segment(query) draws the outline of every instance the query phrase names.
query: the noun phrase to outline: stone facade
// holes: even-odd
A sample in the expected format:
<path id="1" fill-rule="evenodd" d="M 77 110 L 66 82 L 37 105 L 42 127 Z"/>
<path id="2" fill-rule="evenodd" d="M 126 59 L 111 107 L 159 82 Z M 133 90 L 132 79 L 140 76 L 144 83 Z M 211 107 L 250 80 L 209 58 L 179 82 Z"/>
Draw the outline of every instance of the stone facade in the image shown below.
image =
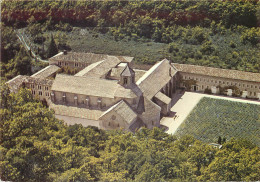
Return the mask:
<path id="1" fill-rule="evenodd" d="M 213 94 L 215 89 L 216 90 L 216 94 L 219 94 L 220 90 L 219 91 L 219 86 L 223 88 L 226 87 L 237 87 L 241 93 L 241 97 L 243 92 L 244 92 L 243 97 L 246 97 L 256 99 L 260 99 L 259 97 L 260 91 L 260 82 L 255 82 L 242 80 L 225 78 L 220 77 L 216 77 L 204 75 L 195 74 L 193 73 L 179 72 L 179 73 L 183 80 L 193 80 L 197 83 L 195 85 L 191 85 L 191 91 L 204 92 L 205 92 L 205 89 L 210 89 Z M 228 90 L 227 88 L 225 93 L 226 95 L 228 94 Z M 184 86 L 183 84 L 180 86 Z"/>

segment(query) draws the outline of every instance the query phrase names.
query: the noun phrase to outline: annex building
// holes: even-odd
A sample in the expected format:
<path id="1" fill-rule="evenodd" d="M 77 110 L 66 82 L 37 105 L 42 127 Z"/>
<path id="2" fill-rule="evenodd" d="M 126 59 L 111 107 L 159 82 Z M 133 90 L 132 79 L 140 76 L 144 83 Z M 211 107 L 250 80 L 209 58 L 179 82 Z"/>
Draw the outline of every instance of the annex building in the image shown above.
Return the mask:
<path id="1" fill-rule="evenodd" d="M 49 59 L 49 66 L 30 76 L 19 75 L 7 82 L 11 91 L 16 92 L 23 86 L 31 90 L 33 96 L 47 103 L 50 109 L 53 109 L 57 118 L 63 120 L 68 124 L 81 124 L 84 126 L 92 125 L 106 130 L 122 128 L 133 132 L 137 129 L 143 126 L 148 128 L 159 127 L 161 118 L 169 114 L 170 111 L 172 98 L 178 89 L 187 89 L 192 91 L 203 92 L 207 90 L 214 94 L 220 93 L 221 88 L 225 90 L 224 94 L 232 96 L 234 92 L 239 90 L 240 96 L 260 100 L 260 74 L 239 71 L 173 63 L 166 59 L 158 62 L 148 70 L 133 69 L 133 57 L 121 56 L 115 56 L 100 54 L 68 52 L 62 52 Z M 65 74 L 61 72 L 61 68 L 69 68 L 75 70 L 75 74 L 71 75 Z"/>

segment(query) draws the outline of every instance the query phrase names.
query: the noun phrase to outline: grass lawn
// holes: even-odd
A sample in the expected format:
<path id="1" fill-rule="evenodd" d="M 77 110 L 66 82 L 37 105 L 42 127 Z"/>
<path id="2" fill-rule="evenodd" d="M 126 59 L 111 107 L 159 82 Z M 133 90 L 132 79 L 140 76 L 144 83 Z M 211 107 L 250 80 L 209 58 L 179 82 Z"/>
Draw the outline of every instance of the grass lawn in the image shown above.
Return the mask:
<path id="1" fill-rule="evenodd" d="M 219 136 L 229 139 L 232 137 L 247 139 L 260 147 L 260 106 L 258 105 L 244 103 L 210 98 L 202 98 L 197 105 L 177 130 L 176 134 L 180 136 L 185 135 L 191 135 L 198 139 L 208 143 L 217 142 Z"/>

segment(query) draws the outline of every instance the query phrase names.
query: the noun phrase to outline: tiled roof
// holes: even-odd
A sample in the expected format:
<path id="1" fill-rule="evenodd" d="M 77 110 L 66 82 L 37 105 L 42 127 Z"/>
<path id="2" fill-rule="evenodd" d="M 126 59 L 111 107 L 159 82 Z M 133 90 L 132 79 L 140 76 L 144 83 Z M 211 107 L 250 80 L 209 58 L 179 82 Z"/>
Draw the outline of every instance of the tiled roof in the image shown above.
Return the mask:
<path id="1" fill-rule="evenodd" d="M 119 84 L 118 85 L 117 81 L 103 79 L 92 77 L 70 76 L 71 75 L 58 74 L 56 77 L 52 86 L 52 90 L 69 93 L 73 93 L 78 94 L 93 96 L 102 97 L 112 98 L 116 97 L 129 98 L 135 98 L 136 94 L 130 89 L 126 89 Z"/>
<path id="2" fill-rule="evenodd" d="M 110 108 L 105 112 L 102 115 L 100 118 L 102 119 L 102 116 L 103 116 L 112 111 L 114 111 L 124 119 L 124 121 L 125 121 L 129 124 L 131 124 L 137 117 L 137 115 L 131 108 L 124 100 L 122 100 Z"/>
<path id="3" fill-rule="evenodd" d="M 74 75 L 77 76 L 82 76 L 86 75 L 89 71 L 93 69 L 104 61 L 104 60 L 100 61 L 99 61 L 95 63 L 93 63 L 88 66 L 82 70 L 80 71 L 76 74 Z"/>
<path id="4" fill-rule="evenodd" d="M 135 80 L 137 81 L 147 72 L 145 70 L 133 69 L 135 72 Z"/>
<path id="5" fill-rule="evenodd" d="M 115 56 L 107 56 L 107 58 L 103 60 L 96 63 L 94 63 L 85 68 L 76 75 L 76 76 L 95 77 L 103 78 L 108 74 L 110 70 L 114 68 L 119 64 L 120 64 L 122 60 Z"/>
<path id="6" fill-rule="evenodd" d="M 124 67 L 115 67 L 117 68 L 112 68 L 109 77 L 115 78 L 119 80 L 120 79 L 120 75 L 124 69 Z M 133 69 L 135 73 L 135 79 L 136 81 L 140 79 L 146 72 L 145 70 Z"/>
<path id="7" fill-rule="evenodd" d="M 155 98 L 159 99 L 161 101 L 166 104 L 167 104 L 171 103 L 171 99 L 167 96 L 161 92 L 158 92 L 155 96 Z"/>
<path id="8" fill-rule="evenodd" d="M 120 78 L 120 76 L 121 74 L 124 69 L 124 67 L 115 67 L 117 68 L 112 68 L 110 74 L 107 76 L 115 78 L 119 80 Z"/>
<path id="9" fill-rule="evenodd" d="M 68 52 L 65 54 L 62 52 L 54 56 L 49 59 L 50 61 L 55 60 L 68 61 L 79 62 L 94 63 L 108 58 L 110 56 L 103 54 L 86 53 L 78 52 Z M 133 57 L 121 56 L 114 56 L 116 57 L 122 62 L 131 62 L 133 59 Z"/>
<path id="10" fill-rule="evenodd" d="M 44 79 L 50 76 L 56 72 L 61 68 L 55 65 L 50 65 L 48 66 L 32 75 L 31 76 L 31 77 L 36 78 L 40 78 Z"/>
<path id="11" fill-rule="evenodd" d="M 151 118 L 159 113 L 160 113 L 161 109 L 161 107 L 156 104 L 149 99 L 148 100 L 145 96 L 144 99 L 144 111 L 141 116 L 143 119 L 153 122 L 149 119 Z"/>
<path id="12" fill-rule="evenodd" d="M 86 76 L 90 77 L 88 76 L 99 77 L 104 77 L 110 70 L 118 65 L 121 61 L 121 60 L 114 56 L 108 56 L 107 59 L 102 62 L 96 66 L 92 69 L 90 70 L 85 74 L 82 76 Z"/>
<path id="13" fill-rule="evenodd" d="M 260 82 L 260 73 L 255 73 L 240 71 L 236 70 L 232 70 L 216 68 L 193 65 L 183 64 L 172 63 L 179 71 L 183 72 L 196 74 L 209 76 L 225 78 L 240 80 L 251 81 L 256 82 Z"/>
<path id="14" fill-rule="evenodd" d="M 53 80 L 38 78 L 36 78 L 28 76 L 23 75 L 19 75 L 15 77 L 7 82 L 6 82 L 9 86 L 10 90 L 13 92 L 17 92 L 24 82 L 25 83 L 31 83 L 45 85 L 51 86 L 53 82 Z"/>
<path id="15" fill-rule="evenodd" d="M 129 68 L 128 64 L 124 69 L 121 74 L 121 76 L 131 76 L 135 75 L 135 72 L 130 68 Z"/>
<path id="16" fill-rule="evenodd" d="M 51 103 L 49 107 L 49 108 L 54 110 L 55 112 L 55 114 L 60 115 L 74 117 L 78 118 L 82 118 L 92 120 L 98 120 L 99 118 L 103 113 L 103 111 L 99 110 L 95 110 L 84 108 L 75 107 L 71 106 L 61 105 L 57 105 L 53 103 Z"/>
<path id="17" fill-rule="evenodd" d="M 145 73 L 136 83 L 140 88 L 143 92 L 145 97 L 146 96 L 149 100 L 150 99 L 155 96 L 155 94 L 159 92 L 163 86 L 165 86 L 170 80 L 173 75 L 177 73 L 177 71 L 172 67 L 167 59 L 164 59 L 156 64 Z"/>

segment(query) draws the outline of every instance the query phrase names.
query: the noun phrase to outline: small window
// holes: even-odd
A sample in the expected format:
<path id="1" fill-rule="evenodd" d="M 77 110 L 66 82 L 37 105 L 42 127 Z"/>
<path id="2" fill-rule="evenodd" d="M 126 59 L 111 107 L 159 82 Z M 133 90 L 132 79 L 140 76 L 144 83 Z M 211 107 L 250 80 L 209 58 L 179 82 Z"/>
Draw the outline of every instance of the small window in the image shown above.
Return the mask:
<path id="1" fill-rule="evenodd" d="M 119 122 L 117 126 L 118 127 L 120 127 Z"/>
<path id="2" fill-rule="evenodd" d="M 127 84 L 127 78 L 124 78 L 124 84 Z"/>
<path id="3" fill-rule="evenodd" d="M 108 126 L 110 126 L 110 122 L 108 122 Z"/>

